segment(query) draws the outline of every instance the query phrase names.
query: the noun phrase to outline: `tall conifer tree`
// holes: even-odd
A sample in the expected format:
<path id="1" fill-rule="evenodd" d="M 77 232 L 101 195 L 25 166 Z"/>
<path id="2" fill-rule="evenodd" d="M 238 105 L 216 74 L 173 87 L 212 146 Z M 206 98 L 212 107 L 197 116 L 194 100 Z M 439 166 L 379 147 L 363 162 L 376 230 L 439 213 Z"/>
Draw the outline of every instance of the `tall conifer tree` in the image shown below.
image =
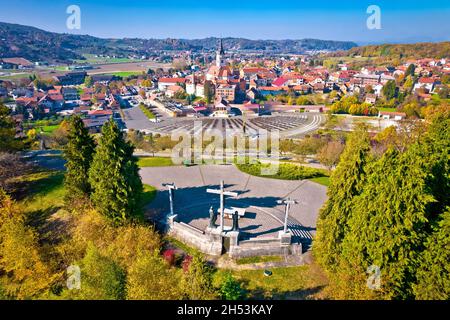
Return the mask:
<path id="1" fill-rule="evenodd" d="M 95 145 L 92 137 L 84 126 L 83 122 L 79 116 L 75 116 L 70 119 L 68 137 L 68 142 L 64 149 L 64 158 L 67 160 L 65 165 L 67 170 L 65 176 L 65 184 L 66 192 L 65 199 L 68 204 L 70 204 L 77 200 L 82 199 L 89 196 L 91 189 L 88 179 L 88 173 L 93 157 Z"/>
<path id="2" fill-rule="evenodd" d="M 427 300 L 450 300 L 450 207 L 441 217 L 441 219 L 437 225 L 434 232 L 427 242 L 425 251 L 422 253 L 420 266 L 417 271 L 417 284 L 414 285 L 414 291 L 416 299 Z"/>
<path id="3" fill-rule="evenodd" d="M 136 214 L 140 213 L 140 199 L 143 188 L 136 159 L 133 155 L 134 148 L 130 143 L 126 142 L 123 135 L 116 122 L 112 118 L 102 127 L 102 134 L 93 161 L 89 174 L 89 180 L 93 189 L 91 196 L 94 206 L 103 214 L 109 217 L 116 223 L 120 223 Z"/>
<path id="4" fill-rule="evenodd" d="M 331 177 L 331 183 L 328 192 L 329 199 L 321 210 L 317 226 L 317 235 L 314 244 L 316 257 L 325 269 L 332 270 L 336 264 L 340 251 L 340 245 L 344 236 L 348 218 L 352 212 L 352 199 L 356 196 L 360 194 L 365 177 L 364 169 L 369 157 L 370 141 L 368 134 L 365 128 L 361 127 L 350 135 L 339 165 L 333 173 Z"/>

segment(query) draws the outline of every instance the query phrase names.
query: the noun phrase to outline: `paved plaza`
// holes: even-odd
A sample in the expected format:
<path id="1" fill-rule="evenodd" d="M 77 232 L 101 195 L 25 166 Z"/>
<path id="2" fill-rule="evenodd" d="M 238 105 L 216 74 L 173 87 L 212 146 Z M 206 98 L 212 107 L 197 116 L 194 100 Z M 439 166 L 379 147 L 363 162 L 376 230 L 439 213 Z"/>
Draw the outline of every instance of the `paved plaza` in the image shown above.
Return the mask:
<path id="1" fill-rule="evenodd" d="M 219 195 L 211 194 L 206 192 L 207 188 L 219 189 L 221 180 L 225 180 L 225 191 L 233 191 L 239 194 L 236 198 L 226 198 L 225 207 L 232 206 L 246 209 L 246 216 L 240 219 L 239 223 L 242 239 L 276 237 L 283 228 L 284 214 L 284 207 L 276 202 L 287 197 L 298 200 L 299 204 L 292 205 L 288 225 L 294 235 L 293 242 L 301 242 L 307 246 L 311 243 L 312 236 L 315 232 L 318 213 L 320 208 L 326 199 L 326 187 L 307 180 L 297 181 L 278 180 L 251 176 L 240 171 L 233 165 L 200 165 L 188 167 L 177 166 L 171 167 L 141 168 L 141 175 L 144 183 L 152 185 L 158 188 L 156 199 L 149 206 L 147 214 L 151 219 L 160 219 L 169 213 L 168 191 L 161 184 L 166 183 L 175 183 L 176 187 L 174 199 L 174 211 L 178 216 L 179 220 L 201 230 L 205 230 L 209 223 L 209 209 L 212 205 L 216 211 L 219 206 Z M 231 226 L 231 220 L 225 219 L 225 226 Z"/>

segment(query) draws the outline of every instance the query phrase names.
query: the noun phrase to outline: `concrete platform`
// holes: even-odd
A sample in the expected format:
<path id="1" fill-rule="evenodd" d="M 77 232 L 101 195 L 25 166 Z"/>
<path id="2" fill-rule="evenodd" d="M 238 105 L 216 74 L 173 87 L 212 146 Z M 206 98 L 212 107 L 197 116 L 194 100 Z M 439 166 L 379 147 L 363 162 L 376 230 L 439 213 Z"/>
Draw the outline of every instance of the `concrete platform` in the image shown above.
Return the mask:
<path id="1" fill-rule="evenodd" d="M 301 243 L 307 247 L 310 243 L 315 230 L 319 210 L 326 199 L 326 187 L 307 180 L 297 181 L 278 180 L 251 176 L 240 171 L 233 165 L 201 165 L 188 167 L 181 166 L 149 168 L 142 168 L 140 172 L 144 183 L 155 186 L 158 190 L 156 198 L 148 208 L 147 213 L 148 217 L 155 220 L 163 218 L 169 212 L 168 193 L 162 185 L 164 183 L 175 183 L 178 188 L 175 192 L 174 203 L 174 209 L 178 217 L 178 221 L 186 223 L 204 232 L 209 223 L 209 208 L 212 204 L 216 210 L 219 206 L 219 196 L 205 192 L 207 188 L 219 189 L 220 180 L 225 180 L 225 190 L 239 193 L 238 198 L 227 198 L 226 205 L 246 208 L 246 216 L 239 221 L 242 239 L 269 238 L 276 237 L 283 226 L 284 214 L 284 206 L 277 204 L 277 200 L 289 197 L 300 200 L 300 203 L 292 206 L 288 223 L 289 227 L 293 234 L 293 240 Z M 231 220 L 225 219 L 225 225 L 232 225 Z"/>

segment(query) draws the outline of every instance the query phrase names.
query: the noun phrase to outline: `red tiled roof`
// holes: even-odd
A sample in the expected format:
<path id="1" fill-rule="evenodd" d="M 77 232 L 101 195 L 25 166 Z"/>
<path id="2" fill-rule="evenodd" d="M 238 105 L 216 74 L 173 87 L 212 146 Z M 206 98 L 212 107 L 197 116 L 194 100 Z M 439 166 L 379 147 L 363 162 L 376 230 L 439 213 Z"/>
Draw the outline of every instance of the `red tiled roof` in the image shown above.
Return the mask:
<path id="1" fill-rule="evenodd" d="M 436 80 L 433 78 L 420 78 L 419 81 L 419 83 L 435 83 Z"/>
<path id="2" fill-rule="evenodd" d="M 285 84 L 288 80 L 288 79 L 281 77 L 280 77 L 276 79 L 272 82 L 273 87 L 274 86 L 279 87 Z"/>
<path id="3" fill-rule="evenodd" d="M 89 115 L 112 115 L 112 110 L 93 110 L 88 112 Z"/>
<path id="4" fill-rule="evenodd" d="M 34 64 L 32 63 L 26 59 L 18 57 L 14 57 L 16 58 L 4 58 L 0 59 L 7 63 L 10 63 L 18 65 L 27 66 L 31 66 Z"/>
<path id="5" fill-rule="evenodd" d="M 80 98 L 81 101 L 90 101 L 92 99 L 92 95 L 90 94 L 82 94 Z"/>
<path id="6" fill-rule="evenodd" d="M 159 81 L 159 83 L 185 83 L 186 81 L 186 79 L 184 78 L 160 78 Z"/>
<path id="7" fill-rule="evenodd" d="M 64 99 L 63 95 L 59 94 L 54 94 L 50 95 L 50 93 L 48 96 L 51 100 L 56 101 L 63 101 Z"/>

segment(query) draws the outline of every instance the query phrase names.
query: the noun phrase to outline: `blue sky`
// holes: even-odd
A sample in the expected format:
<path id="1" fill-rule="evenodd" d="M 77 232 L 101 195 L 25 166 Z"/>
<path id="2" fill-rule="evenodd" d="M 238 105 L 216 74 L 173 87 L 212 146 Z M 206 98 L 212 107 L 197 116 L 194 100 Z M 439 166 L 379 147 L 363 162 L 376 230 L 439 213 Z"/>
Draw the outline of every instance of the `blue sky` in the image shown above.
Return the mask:
<path id="1" fill-rule="evenodd" d="M 316 1 L 235 0 L 221 1 L 207 0 L 168 0 L 61 0 L 0 0 L 0 21 L 30 25 L 50 31 L 85 34 L 102 37 L 179 38 L 201 38 L 210 36 L 229 37 L 243 37 L 253 39 L 290 39 L 313 38 L 335 40 L 349 40 L 361 43 L 384 42 L 405 42 L 450 40 L 450 0 L 369 0 L 322 0 Z M 73 3 L 81 7 L 81 30 L 67 30 L 66 25 L 66 8 Z M 367 7 L 374 4 L 381 8 L 381 30 L 370 30 L 366 27 Z"/>

